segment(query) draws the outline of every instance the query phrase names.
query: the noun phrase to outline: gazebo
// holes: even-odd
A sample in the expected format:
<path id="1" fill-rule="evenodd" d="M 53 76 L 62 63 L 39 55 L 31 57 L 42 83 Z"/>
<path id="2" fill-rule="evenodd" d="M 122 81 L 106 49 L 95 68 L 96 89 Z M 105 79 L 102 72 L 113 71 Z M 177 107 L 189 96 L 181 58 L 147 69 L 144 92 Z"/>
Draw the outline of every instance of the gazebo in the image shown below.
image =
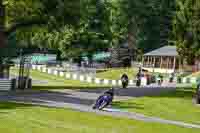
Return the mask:
<path id="1" fill-rule="evenodd" d="M 179 69 L 179 62 L 178 53 L 176 49 L 176 46 L 165 46 L 158 49 L 152 51 L 143 55 L 143 63 L 142 63 L 144 68 L 150 71 L 154 72 L 167 73 L 171 73 L 178 69 Z"/>

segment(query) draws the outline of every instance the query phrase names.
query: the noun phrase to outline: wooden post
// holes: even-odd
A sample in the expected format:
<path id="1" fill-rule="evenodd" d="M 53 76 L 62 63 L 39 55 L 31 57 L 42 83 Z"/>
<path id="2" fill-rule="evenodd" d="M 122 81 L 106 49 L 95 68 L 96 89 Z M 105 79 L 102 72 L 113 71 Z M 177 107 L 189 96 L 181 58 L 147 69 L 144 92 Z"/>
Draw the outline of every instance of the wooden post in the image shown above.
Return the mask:
<path id="1" fill-rule="evenodd" d="M 150 56 L 148 56 L 148 68 L 150 66 L 150 62 L 151 60 Z"/>
<path id="2" fill-rule="evenodd" d="M 150 60 L 151 58 L 150 63 L 152 69 L 153 60 L 153 57 L 151 55 Z"/>
<path id="3" fill-rule="evenodd" d="M 167 69 L 169 69 L 169 57 L 167 57 Z"/>
<path id="4" fill-rule="evenodd" d="M 162 59 L 162 55 L 160 58 L 160 68 L 162 68 L 162 64 L 163 60 Z"/>
<path id="5" fill-rule="evenodd" d="M 175 71 L 176 63 L 176 57 L 174 57 L 173 68 Z"/>
<path id="6" fill-rule="evenodd" d="M 144 67 L 145 66 L 144 61 L 145 56 L 143 56 L 142 59 L 142 66 Z"/>

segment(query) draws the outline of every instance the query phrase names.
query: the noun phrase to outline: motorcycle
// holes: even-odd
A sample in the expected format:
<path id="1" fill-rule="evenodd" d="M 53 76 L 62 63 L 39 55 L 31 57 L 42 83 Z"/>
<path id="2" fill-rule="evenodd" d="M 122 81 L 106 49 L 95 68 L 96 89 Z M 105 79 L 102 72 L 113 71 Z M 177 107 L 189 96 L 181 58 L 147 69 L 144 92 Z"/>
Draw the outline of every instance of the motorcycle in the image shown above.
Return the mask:
<path id="1" fill-rule="evenodd" d="M 123 88 L 127 88 L 128 84 L 128 80 L 124 78 L 122 80 L 122 86 Z"/>
<path id="2" fill-rule="evenodd" d="M 141 84 L 141 79 L 137 77 L 136 80 L 136 86 L 138 86 L 138 88 Z"/>
<path id="3" fill-rule="evenodd" d="M 114 94 L 113 89 L 112 89 L 108 91 L 104 93 L 104 94 L 97 98 L 96 102 L 95 103 L 92 108 L 95 109 L 101 110 L 112 103 L 113 98 Z"/>

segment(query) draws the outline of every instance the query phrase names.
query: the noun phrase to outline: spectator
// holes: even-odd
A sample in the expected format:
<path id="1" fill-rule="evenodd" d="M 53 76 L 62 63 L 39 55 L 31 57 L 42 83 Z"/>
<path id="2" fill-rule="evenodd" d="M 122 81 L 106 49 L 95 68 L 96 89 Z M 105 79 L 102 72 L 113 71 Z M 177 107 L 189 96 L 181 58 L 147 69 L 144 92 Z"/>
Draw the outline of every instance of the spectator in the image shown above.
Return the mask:
<path id="1" fill-rule="evenodd" d="M 139 67 L 139 70 L 136 76 L 136 86 L 140 86 L 141 84 L 142 71 L 141 67 Z"/>

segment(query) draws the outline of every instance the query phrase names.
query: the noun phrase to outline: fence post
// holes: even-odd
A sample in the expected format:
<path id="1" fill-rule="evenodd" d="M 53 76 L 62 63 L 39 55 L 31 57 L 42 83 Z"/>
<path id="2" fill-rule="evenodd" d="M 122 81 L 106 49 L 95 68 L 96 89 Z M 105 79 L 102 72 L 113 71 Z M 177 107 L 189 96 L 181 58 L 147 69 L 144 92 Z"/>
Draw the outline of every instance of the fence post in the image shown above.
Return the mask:
<path id="1" fill-rule="evenodd" d="M 11 79 L 11 90 L 16 90 L 16 79 Z"/>

